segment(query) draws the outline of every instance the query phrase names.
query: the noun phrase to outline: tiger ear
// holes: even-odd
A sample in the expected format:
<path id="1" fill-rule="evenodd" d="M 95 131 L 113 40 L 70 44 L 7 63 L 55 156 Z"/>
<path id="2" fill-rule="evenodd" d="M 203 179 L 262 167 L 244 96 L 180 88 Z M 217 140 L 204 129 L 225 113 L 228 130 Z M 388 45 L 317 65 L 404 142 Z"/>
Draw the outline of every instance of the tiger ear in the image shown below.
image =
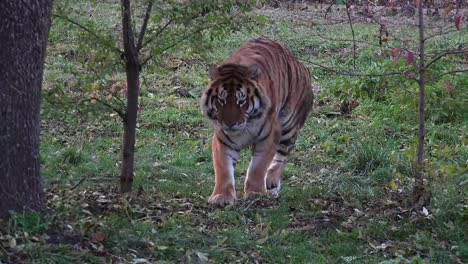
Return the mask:
<path id="1" fill-rule="evenodd" d="M 260 77 L 261 72 L 260 67 L 256 64 L 252 64 L 254 65 L 249 66 L 249 72 L 250 78 L 254 80 L 258 80 L 259 75 Z"/>
<path id="2" fill-rule="evenodd" d="M 209 73 L 210 77 L 212 80 L 216 78 L 218 76 L 219 72 L 218 68 L 217 66 L 212 64 L 213 65 L 209 65 Z"/>

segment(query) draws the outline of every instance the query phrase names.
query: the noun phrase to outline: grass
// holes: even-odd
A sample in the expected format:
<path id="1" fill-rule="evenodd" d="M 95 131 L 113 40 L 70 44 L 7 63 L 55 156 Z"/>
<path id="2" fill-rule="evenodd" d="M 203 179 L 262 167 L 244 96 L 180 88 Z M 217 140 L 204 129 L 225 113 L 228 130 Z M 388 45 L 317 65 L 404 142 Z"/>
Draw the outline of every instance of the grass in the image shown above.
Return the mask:
<path id="1" fill-rule="evenodd" d="M 76 90 L 76 86 L 96 83 L 83 64 L 88 55 L 79 49 L 82 32 L 66 23 L 54 19 L 47 62 L 42 119 L 41 165 L 49 210 L 46 216 L 14 214 L 9 222 L 0 222 L 0 261 L 39 263 L 100 263 L 105 262 L 134 263 L 145 260 L 151 263 L 162 262 L 229 263 L 233 262 L 302 263 L 454 263 L 468 260 L 466 192 L 467 174 L 466 105 L 466 75 L 450 76 L 428 87 L 427 159 L 426 174 L 431 185 L 432 201 L 427 207 L 429 215 L 404 207 L 404 201 L 412 187 L 416 140 L 416 86 L 404 77 L 353 78 L 338 77 L 312 65 L 312 60 L 341 69 L 352 69 L 350 43 L 322 38 L 350 38 L 348 25 L 317 26 L 313 27 L 293 23 L 286 17 L 270 17 L 269 25 L 230 34 L 226 38 L 209 42 L 213 49 L 202 58 L 179 49 L 167 53 L 161 60 L 165 62 L 184 61 L 174 68 L 154 67 L 144 70 L 137 132 L 134 194 L 121 196 L 117 191 L 122 131 L 119 117 L 98 103 L 81 105 L 66 103 L 69 98 L 90 95 Z M 284 43 L 311 68 L 314 79 L 323 89 L 316 101 L 316 106 L 301 133 L 283 177 L 284 186 L 279 197 L 261 197 L 251 200 L 240 199 L 238 204 L 222 209 L 211 207 L 206 203 L 214 184 L 210 145 L 212 129 L 199 110 L 198 98 L 207 82 L 206 64 L 220 62 L 245 41 L 264 34 Z M 362 46 L 356 62 L 361 72 L 393 71 L 387 49 L 372 44 Z M 236 169 L 236 186 L 241 194 L 250 154 L 245 150 Z M 429 48 L 450 46 L 467 41 L 466 35 L 455 33 L 453 38 L 437 39 Z M 357 24 L 356 29 L 358 39 L 374 36 L 379 29 L 375 25 Z M 338 114 L 341 102 L 350 99 L 358 100 L 360 105 L 347 115 Z M 117 16 L 103 16 L 101 28 L 112 27 L 119 21 Z M 117 71 L 98 81 L 107 85 L 109 79 L 123 81 L 125 75 Z M 195 97 L 182 97 L 173 91 L 182 87 Z M 115 7 L 106 3 L 93 11 L 97 14 Z M 402 27 L 400 35 L 414 36 L 410 29 Z M 455 67 L 459 61 L 444 61 L 446 68 Z M 452 84 L 451 92 L 445 92 L 445 80 Z"/>

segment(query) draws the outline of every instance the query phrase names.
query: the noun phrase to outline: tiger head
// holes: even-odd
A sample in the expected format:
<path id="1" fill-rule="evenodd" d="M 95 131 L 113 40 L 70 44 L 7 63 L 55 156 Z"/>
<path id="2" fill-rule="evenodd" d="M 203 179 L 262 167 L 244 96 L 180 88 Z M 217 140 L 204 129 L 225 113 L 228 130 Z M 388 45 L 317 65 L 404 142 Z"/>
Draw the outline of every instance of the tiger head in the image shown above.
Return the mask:
<path id="1" fill-rule="evenodd" d="M 249 67 L 236 64 L 225 64 L 216 68 L 210 69 L 211 80 L 202 96 L 201 103 L 201 107 L 203 112 L 214 124 L 226 132 L 238 132 L 244 130 L 250 122 L 264 117 L 271 104 L 270 100 L 264 94 L 261 89 L 259 79 L 261 73 L 258 65 L 253 65 Z"/>

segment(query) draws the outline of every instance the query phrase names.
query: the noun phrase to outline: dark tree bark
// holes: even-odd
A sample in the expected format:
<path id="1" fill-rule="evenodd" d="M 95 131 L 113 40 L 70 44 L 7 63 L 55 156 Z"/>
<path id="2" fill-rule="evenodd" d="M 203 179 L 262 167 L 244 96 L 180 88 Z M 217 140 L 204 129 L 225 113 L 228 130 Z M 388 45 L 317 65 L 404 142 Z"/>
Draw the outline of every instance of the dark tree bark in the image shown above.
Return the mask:
<path id="1" fill-rule="evenodd" d="M 18 212 L 35 210 L 40 211 L 44 209 L 44 198 L 40 175 L 39 139 L 40 123 L 40 95 L 44 64 L 52 7 L 52 0 L 1 0 L 0 5 L 0 217 L 6 217 L 11 209 Z"/>
<path id="2" fill-rule="evenodd" d="M 123 146 L 123 156 L 121 168 L 120 183 L 120 190 L 122 193 L 131 191 L 134 174 L 134 158 L 135 140 L 136 124 L 138 109 L 138 102 L 140 83 L 139 84 L 140 66 L 137 44 L 136 44 L 132 27 L 131 11 L 130 0 L 121 0 L 122 12 L 123 37 L 124 51 L 124 55 L 127 80 L 127 110 L 123 121 L 124 125 Z M 144 35 L 144 29 L 142 29 L 142 34 L 140 34 L 140 44 Z"/>

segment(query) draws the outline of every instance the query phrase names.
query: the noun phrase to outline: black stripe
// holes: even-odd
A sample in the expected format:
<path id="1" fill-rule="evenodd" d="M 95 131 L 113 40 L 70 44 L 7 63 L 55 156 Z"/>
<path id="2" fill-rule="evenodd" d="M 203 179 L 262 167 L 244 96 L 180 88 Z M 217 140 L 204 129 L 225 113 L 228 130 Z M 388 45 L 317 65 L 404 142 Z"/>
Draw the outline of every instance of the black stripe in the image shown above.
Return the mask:
<path id="1" fill-rule="evenodd" d="M 282 140 L 278 143 L 281 145 L 284 145 L 289 146 L 292 142 L 291 143 L 291 138 L 289 138 L 287 139 Z"/>
<path id="2" fill-rule="evenodd" d="M 220 143 L 221 143 L 225 146 L 232 150 L 234 150 L 238 152 L 241 150 L 235 148 L 231 146 L 227 143 L 222 140 L 217 136 L 216 136 Z"/>
<path id="3" fill-rule="evenodd" d="M 257 143 L 259 143 L 263 141 L 268 138 L 270 134 L 272 129 L 270 125 L 270 129 L 266 135 L 257 141 Z"/>
<path id="4" fill-rule="evenodd" d="M 223 134 L 230 143 L 236 145 L 235 142 L 233 142 L 229 136 L 223 131 L 222 132 Z"/>
<path id="5" fill-rule="evenodd" d="M 233 155 L 227 154 L 233 161 L 234 164 L 237 163 L 237 159 L 232 156 Z"/>
<path id="6" fill-rule="evenodd" d="M 265 119 L 257 135 L 257 137 L 260 136 L 260 135 L 262 132 L 267 122 L 266 123 L 266 119 Z"/>
<path id="7" fill-rule="evenodd" d="M 284 156 L 287 156 L 288 154 L 288 153 L 282 150 L 278 149 L 277 152 L 278 153 Z"/>
<path id="8" fill-rule="evenodd" d="M 256 109 L 255 108 L 252 115 L 249 115 L 249 119 L 252 120 L 257 119 L 261 117 L 263 113 L 262 111 L 259 111 Z"/>
<path id="9" fill-rule="evenodd" d="M 284 163 L 284 161 L 282 160 L 275 159 L 274 162 L 280 163 Z"/>
<path id="10" fill-rule="evenodd" d="M 211 101 L 212 97 L 210 97 L 212 92 L 212 89 L 209 89 L 206 93 L 207 100 L 205 102 L 205 106 L 207 107 L 209 102 Z"/>
<path id="11" fill-rule="evenodd" d="M 296 115 L 295 116 L 295 112 L 291 112 L 293 113 L 290 113 L 289 117 L 283 125 L 282 123 L 283 128 L 288 126 L 288 123 L 292 120 L 293 120 Z"/>
<path id="12" fill-rule="evenodd" d="M 290 132 L 291 132 L 294 127 L 295 126 L 291 127 L 285 130 L 282 130 L 282 136 L 286 135 Z"/>

